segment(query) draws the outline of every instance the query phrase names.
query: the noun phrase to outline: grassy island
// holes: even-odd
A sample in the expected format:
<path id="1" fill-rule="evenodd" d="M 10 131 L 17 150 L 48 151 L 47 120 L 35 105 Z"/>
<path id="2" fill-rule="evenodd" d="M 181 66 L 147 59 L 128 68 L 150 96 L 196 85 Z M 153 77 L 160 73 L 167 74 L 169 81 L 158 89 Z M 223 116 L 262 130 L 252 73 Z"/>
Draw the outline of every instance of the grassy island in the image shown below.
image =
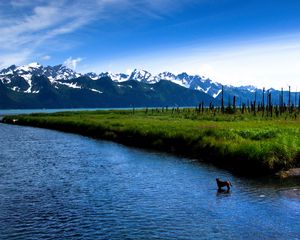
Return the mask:
<path id="1" fill-rule="evenodd" d="M 237 110 L 233 113 L 223 113 L 206 109 L 199 110 L 195 109 L 162 108 L 158 109 L 94 111 L 66 112 L 47 114 L 39 114 L 8 116 L 4 118 L 2 122 L 53 129 L 80 134 L 96 138 L 111 140 L 125 144 L 140 147 L 144 147 L 183 155 L 204 160 L 240 173 L 254 175 L 271 174 L 280 170 L 287 169 L 299 165 L 300 151 L 300 118 L 297 114 L 285 113 L 281 115 L 271 117 L 258 113 L 243 113 Z"/>

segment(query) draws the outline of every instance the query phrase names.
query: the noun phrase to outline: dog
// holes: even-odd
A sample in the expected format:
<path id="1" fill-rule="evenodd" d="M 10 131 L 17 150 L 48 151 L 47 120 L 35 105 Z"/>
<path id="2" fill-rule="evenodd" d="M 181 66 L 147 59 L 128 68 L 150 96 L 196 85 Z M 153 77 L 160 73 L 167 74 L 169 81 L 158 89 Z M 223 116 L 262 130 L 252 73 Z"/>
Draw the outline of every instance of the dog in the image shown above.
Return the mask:
<path id="1" fill-rule="evenodd" d="M 216 178 L 217 186 L 218 186 L 218 190 L 221 190 L 223 186 L 224 187 L 227 187 L 227 191 L 231 190 L 230 189 L 230 185 L 231 187 L 232 185 L 230 181 L 222 181 L 218 178 Z"/>

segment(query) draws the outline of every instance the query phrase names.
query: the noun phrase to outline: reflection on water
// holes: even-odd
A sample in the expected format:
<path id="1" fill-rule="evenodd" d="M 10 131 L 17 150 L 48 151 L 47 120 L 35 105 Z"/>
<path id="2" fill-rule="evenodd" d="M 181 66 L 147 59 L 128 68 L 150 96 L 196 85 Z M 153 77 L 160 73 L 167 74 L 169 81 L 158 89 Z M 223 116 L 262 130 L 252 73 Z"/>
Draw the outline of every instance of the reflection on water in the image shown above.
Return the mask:
<path id="1" fill-rule="evenodd" d="M 0 124 L 0 239 L 152 239 L 297 239 L 300 235 L 299 221 L 300 217 L 299 182 L 292 181 L 287 183 L 280 180 L 262 179 L 256 180 L 238 178 L 225 171 L 187 159 L 125 147 L 114 143 L 94 140 L 79 136 L 41 129 L 6 125 Z M 230 192 L 217 192 L 215 177 L 231 180 L 233 186 Z"/>

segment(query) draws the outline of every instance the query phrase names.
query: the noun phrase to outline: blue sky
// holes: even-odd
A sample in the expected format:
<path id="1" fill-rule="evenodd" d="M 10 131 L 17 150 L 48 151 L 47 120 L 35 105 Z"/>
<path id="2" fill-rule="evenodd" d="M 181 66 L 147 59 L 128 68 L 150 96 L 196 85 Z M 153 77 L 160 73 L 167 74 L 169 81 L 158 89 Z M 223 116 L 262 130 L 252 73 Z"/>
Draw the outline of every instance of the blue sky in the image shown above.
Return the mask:
<path id="1" fill-rule="evenodd" d="M 80 72 L 93 71 L 99 73 L 104 71 L 121 72 L 129 72 L 135 68 L 145 69 L 155 74 L 164 71 L 179 73 L 184 71 L 193 74 L 203 75 L 221 83 L 236 85 L 246 85 L 251 84 L 261 87 L 273 87 L 277 88 L 290 86 L 300 89 L 300 0 L 250 0 L 246 1 L 238 0 L 87 0 L 83 1 L 75 0 L 46 1 L 42 0 L 9 0 L 0 2 L 0 68 L 14 64 L 21 65 L 36 61 L 44 65 L 53 65 L 64 63 Z"/>

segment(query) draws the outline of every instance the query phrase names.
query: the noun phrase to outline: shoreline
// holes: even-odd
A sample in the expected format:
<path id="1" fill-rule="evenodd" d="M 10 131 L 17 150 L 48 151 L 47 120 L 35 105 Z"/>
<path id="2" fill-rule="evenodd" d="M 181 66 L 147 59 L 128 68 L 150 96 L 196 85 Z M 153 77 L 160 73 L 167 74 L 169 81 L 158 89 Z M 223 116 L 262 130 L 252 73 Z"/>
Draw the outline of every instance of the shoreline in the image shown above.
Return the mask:
<path id="1" fill-rule="evenodd" d="M 190 139 L 179 134 L 175 136 L 171 135 L 170 136 L 162 134 L 163 130 L 157 134 L 150 133 L 148 134 L 138 129 L 134 129 L 131 131 L 119 129 L 117 124 L 113 127 L 100 124 L 93 124 L 93 122 L 85 121 L 85 114 L 79 115 L 78 121 L 60 117 L 60 113 L 55 114 L 39 114 L 12 116 L 5 116 L 2 120 L 3 123 L 43 128 L 61 131 L 64 132 L 73 133 L 93 138 L 107 140 L 117 142 L 125 145 L 169 153 L 195 159 L 209 163 L 221 168 L 228 170 L 233 173 L 239 175 L 253 177 L 268 176 L 272 176 L 276 177 L 280 171 L 285 171 L 296 167 L 298 160 L 291 164 L 285 166 L 275 162 L 272 166 L 267 162 L 259 159 L 255 159 L 242 152 L 237 151 L 233 152 L 226 151 L 226 147 L 221 145 L 222 149 L 217 145 L 210 144 L 200 138 Z M 51 116 L 59 117 L 51 119 Z M 69 115 L 65 113 L 61 116 Z"/>

